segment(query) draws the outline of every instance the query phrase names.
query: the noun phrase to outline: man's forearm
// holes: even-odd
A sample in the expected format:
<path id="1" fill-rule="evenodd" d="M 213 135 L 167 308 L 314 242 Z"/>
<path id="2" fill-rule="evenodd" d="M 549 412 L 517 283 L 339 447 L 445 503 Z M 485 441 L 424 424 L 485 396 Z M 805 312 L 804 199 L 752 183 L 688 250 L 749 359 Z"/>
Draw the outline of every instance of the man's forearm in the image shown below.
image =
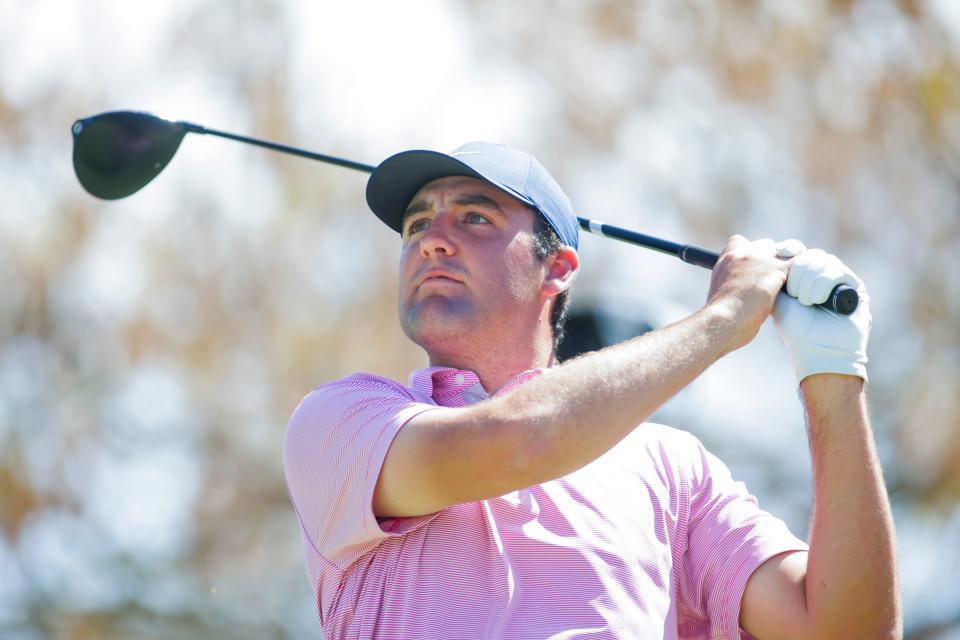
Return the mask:
<path id="1" fill-rule="evenodd" d="M 876 638 L 899 637 L 902 625 L 895 551 L 894 529 L 887 496 L 868 418 L 863 381 L 857 377 L 820 373 L 804 379 L 801 388 L 808 421 L 814 476 L 814 502 L 805 588 L 808 614 L 818 629 L 826 631 L 826 637 L 865 637 Z"/>
<path id="2" fill-rule="evenodd" d="M 522 386 L 498 402 L 488 403 L 479 419 L 504 424 L 504 432 L 517 435 L 516 450 L 522 465 L 528 469 L 530 484 L 557 478 L 587 464 L 606 452 L 674 395 L 699 375 L 728 349 L 734 324 L 721 310 L 708 306 L 685 320 L 627 342 L 569 361 Z"/>

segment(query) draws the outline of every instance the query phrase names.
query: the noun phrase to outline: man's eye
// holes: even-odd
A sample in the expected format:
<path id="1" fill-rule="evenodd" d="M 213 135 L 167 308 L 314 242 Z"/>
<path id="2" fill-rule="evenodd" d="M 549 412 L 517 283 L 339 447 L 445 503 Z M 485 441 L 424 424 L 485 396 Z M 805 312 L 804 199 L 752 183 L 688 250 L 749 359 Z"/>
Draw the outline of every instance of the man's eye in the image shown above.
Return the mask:
<path id="1" fill-rule="evenodd" d="M 421 218 L 410 223 L 407 227 L 406 235 L 411 235 L 419 232 L 424 230 L 429 227 L 429 220 L 425 218 Z"/>
<path id="2" fill-rule="evenodd" d="M 479 213 L 471 212 L 466 215 L 465 221 L 472 224 L 490 224 L 491 222 L 489 218 Z"/>

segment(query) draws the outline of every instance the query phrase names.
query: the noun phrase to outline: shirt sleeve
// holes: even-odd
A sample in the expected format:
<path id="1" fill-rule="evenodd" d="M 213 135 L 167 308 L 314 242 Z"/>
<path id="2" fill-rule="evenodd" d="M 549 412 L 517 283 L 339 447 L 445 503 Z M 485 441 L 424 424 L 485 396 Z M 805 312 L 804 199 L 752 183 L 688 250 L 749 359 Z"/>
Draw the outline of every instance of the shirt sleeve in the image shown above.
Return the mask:
<path id="1" fill-rule="evenodd" d="M 689 485 L 690 496 L 687 544 L 682 575 L 679 609 L 681 628 L 686 623 L 696 637 L 732 639 L 751 637 L 739 625 L 740 602 L 748 579 L 763 562 L 778 554 L 791 551 L 807 551 L 808 545 L 792 534 L 782 520 L 759 508 L 756 498 L 750 494 L 744 484 L 733 479 L 727 466 L 715 456 L 708 452 L 698 440 L 690 436 L 694 444 L 691 450 Z"/>
<path id="2" fill-rule="evenodd" d="M 415 401 L 406 388 L 394 381 L 376 376 L 358 374 L 319 387 L 310 393 L 295 410 L 287 427 L 283 452 L 284 472 L 288 490 L 305 536 L 319 554 L 342 569 L 359 556 L 376 547 L 383 539 L 399 534 L 385 532 L 379 525 L 372 509 L 373 492 L 389 446 L 400 429 L 416 415 L 439 407 Z M 429 521 L 434 515 L 408 519 L 403 533 Z"/>

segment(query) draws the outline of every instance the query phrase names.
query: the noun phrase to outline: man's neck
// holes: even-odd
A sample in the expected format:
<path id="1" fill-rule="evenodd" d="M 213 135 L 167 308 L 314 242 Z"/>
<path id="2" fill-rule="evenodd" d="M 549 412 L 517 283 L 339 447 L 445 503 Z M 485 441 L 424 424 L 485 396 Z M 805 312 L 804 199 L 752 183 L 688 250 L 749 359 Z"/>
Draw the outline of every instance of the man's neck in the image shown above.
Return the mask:
<path id="1" fill-rule="evenodd" d="M 555 364 L 555 356 L 552 344 L 546 345 L 527 345 L 523 348 L 509 348 L 478 350 L 469 354 L 459 349 L 456 353 L 428 353 L 430 366 L 441 366 L 473 371 L 478 377 L 482 386 L 489 394 L 493 394 L 504 385 L 525 371 L 537 368 L 549 368 Z"/>

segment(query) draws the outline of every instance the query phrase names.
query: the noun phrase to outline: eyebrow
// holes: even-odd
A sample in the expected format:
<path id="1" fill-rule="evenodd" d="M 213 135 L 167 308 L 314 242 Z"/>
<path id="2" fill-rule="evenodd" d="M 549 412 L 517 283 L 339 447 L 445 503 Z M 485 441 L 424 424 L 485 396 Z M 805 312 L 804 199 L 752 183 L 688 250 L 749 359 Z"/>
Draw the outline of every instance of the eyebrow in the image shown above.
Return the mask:
<path id="1" fill-rule="evenodd" d="M 502 209 L 496 201 L 486 196 L 478 194 L 464 194 L 454 198 L 453 203 L 460 206 L 481 206 L 494 209 L 502 213 Z M 425 199 L 420 199 L 413 202 L 406 208 L 402 219 L 405 220 L 408 216 L 425 211 L 432 207 Z"/>

